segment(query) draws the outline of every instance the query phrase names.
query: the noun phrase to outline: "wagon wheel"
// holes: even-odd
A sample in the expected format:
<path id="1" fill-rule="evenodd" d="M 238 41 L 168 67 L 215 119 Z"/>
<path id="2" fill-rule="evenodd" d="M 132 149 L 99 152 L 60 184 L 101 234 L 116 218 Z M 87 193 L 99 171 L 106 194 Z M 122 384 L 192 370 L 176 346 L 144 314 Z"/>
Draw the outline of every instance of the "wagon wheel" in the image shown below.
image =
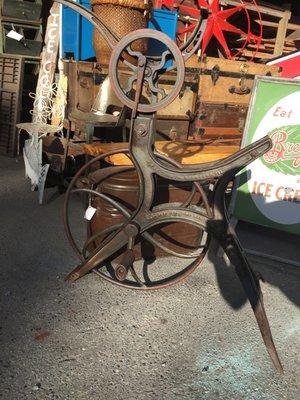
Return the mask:
<path id="1" fill-rule="evenodd" d="M 206 254 L 209 242 L 209 236 L 202 230 L 191 223 L 176 222 L 165 225 L 157 225 L 148 230 L 143 231 L 135 240 L 133 250 L 135 257 L 142 253 L 142 260 L 133 262 L 127 275 L 121 278 L 118 274 L 118 268 L 126 251 L 126 246 L 116 253 L 109 255 L 105 261 L 93 271 L 106 280 L 124 287 L 145 290 L 157 289 L 172 285 L 182 280 L 192 273 L 201 262 Z M 123 174 L 129 173 L 138 176 L 134 166 L 107 167 L 94 170 L 93 167 L 108 157 L 116 155 L 120 150 L 96 157 L 78 171 L 67 190 L 65 202 L 65 216 L 64 220 L 66 232 L 70 243 L 81 262 L 85 261 L 89 254 L 102 244 L 104 240 L 109 240 L 118 231 L 128 223 L 135 211 L 136 204 L 131 204 L 119 195 L 108 193 L 107 188 L 112 186 L 108 179 L 119 177 Z M 192 205 L 204 213 L 210 215 L 210 209 L 206 195 L 198 182 L 191 184 L 191 190 L 186 190 L 186 197 L 179 203 L 155 204 L 154 210 L 159 210 L 171 207 L 188 207 Z M 87 235 L 78 240 L 78 221 L 74 225 L 70 220 L 72 198 L 77 199 L 77 205 L 73 215 L 81 215 L 81 223 L 83 220 L 84 208 L 78 208 L 78 193 L 83 196 L 85 205 L 89 204 L 97 209 L 94 218 L 84 226 L 84 232 L 88 231 Z M 179 242 L 170 232 L 179 230 L 189 232 L 194 231 L 194 241 Z M 105 210 L 114 217 L 110 220 L 110 224 L 102 224 L 106 217 L 101 214 Z M 172 258 L 172 268 L 166 268 L 166 256 L 176 257 L 177 265 Z M 161 156 L 163 162 L 172 162 Z M 125 150 L 121 152 L 129 157 L 128 151 Z M 160 258 L 155 260 L 158 250 Z"/>
<path id="2" fill-rule="evenodd" d="M 197 22 L 201 16 L 207 16 L 207 24 L 203 39 L 201 53 L 205 54 L 212 39 L 215 39 L 221 51 L 226 58 L 233 59 L 243 55 L 243 52 L 249 44 L 253 50 L 251 60 L 255 57 L 259 49 L 262 38 L 262 24 L 261 15 L 255 0 L 240 0 L 240 3 L 233 7 L 228 6 L 220 8 L 220 0 L 178 0 L 158 0 L 158 5 L 173 10 L 177 10 L 179 15 L 179 20 L 177 32 L 177 38 L 179 45 L 183 43 L 194 30 Z M 251 18 L 249 9 L 258 15 L 254 18 Z M 259 20 L 258 26 L 254 25 L 253 20 Z"/>

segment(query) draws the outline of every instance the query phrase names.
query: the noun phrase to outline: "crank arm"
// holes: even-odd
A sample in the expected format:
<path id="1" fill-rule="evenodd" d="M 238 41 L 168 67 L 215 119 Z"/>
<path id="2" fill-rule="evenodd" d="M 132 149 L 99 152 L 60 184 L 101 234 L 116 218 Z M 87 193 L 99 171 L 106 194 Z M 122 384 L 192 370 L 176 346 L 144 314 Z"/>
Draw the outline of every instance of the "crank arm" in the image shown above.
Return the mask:
<path id="1" fill-rule="evenodd" d="M 112 238 L 108 238 L 107 242 L 104 244 L 100 250 L 96 249 L 89 258 L 73 270 L 65 279 L 67 281 L 75 281 L 85 275 L 102 262 L 122 248 L 128 241 L 128 237 L 124 231 L 125 230 L 121 230 L 115 234 Z"/>
<path id="2" fill-rule="evenodd" d="M 134 243 L 137 236 L 139 232 L 139 229 L 137 225 L 132 223 L 129 223 L 123 228 L 128 238 L 128 245 L 127 249 L 124 253 L 122 258 L 121 263 L 118 264 L 115 270 L 116 278 L 120 281 L 125 281 L 126 278 L 128 273 L 129 269 L 133 267 L 133 264 L 135 260 L 135 257 L 133 249 Z"/>
<path id="3" fill-rule="evenodd" d="M 127 249 L 123 255 L 121 262 L 117 265 L 115 270 L 116 278 L 120 281 L 124 281 L 126 278 L 129 270 L 132 266 L 135 259 L 134 253 L 132 249 L 129 249 L 128 251 Z"/>

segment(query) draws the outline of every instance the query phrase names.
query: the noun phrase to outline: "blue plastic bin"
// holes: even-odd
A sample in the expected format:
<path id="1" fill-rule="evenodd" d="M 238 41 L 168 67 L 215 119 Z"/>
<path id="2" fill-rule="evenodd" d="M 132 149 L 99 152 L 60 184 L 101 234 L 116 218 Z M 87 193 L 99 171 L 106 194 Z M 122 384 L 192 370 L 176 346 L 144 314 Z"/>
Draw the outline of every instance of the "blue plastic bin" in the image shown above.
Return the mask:
<path id="1" fill-rule="evenodd" d="M 176 34 L 178 17 L 178 13 L 172 11 L 160 9 L 154 9 L 152 14 L 152 18 L 148 24 L 148 28 L 157 30 L 162 32 L 169 36 L 174 42 L 176 39 Z M 165 51 L 166 47 L 159 42 L 155 41 L 150 41 L 148 49 L 148 55 L 161 55 Z M 172 61 L 166 61 L 165 68 L 171 66 Z"/>
<path id="2" fill-rule="evenodd" d="M 95 52 L 93 48 L 93 25 L 78 13 L 63 5 L 62 8 L 62 56 L 65 58 L 72 58 L 77 61 L 84 60 L 95 57 Z M 91 10 L 91 5 L 89 0 L 77 0 L 78 3 Z"/>

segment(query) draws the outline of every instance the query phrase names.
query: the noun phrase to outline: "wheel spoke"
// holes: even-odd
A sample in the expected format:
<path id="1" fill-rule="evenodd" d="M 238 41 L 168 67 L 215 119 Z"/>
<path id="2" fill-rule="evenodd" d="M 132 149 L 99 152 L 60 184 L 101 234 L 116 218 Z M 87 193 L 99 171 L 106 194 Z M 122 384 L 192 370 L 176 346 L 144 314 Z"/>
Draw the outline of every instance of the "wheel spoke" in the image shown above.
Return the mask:
<path id="1" fill-rule="evenodd" d="M 139 278 L 134 268 L 134 266 L 131 266 L 130 269 L 130 271 L 132 275 L 135 280 L 139 285 L 141 287 L 145 287 L 145 285 L 143 281 Z"/>
<path id="2" fill-rule="evenodd" d="M 131 49 L 131 45 L 128 45 L 126 48 L 126 50 L 130 56 L 138 58 L 143 55 L 142 54 L 142 53 L 138 51 L 134 51 Z"/>
<path id="3" fill-rule="evenodd" d="M 161 61 L 156 65 L 151 67 L 151 68 L 153 72 L 156 71 L 161 70 L 164 66 L 165 65 L 167 56 L 171 54 L 169 50 L 165 50 L 161 56 Z"/>
<path id="4" fill-rule="evenodd" d="M 88 238 L 86 242 L 84 243 L 82 252 L 85 258 L 86 258 L 86 253 L 88 249 L 88 247 L 100 237 L 104 235 L 106 235 L 110 234 L 115 231 L 121 228 L 123 224 L 116 224 L 118 225 L 109 226 L 109 227 L 104 229 L 99 232 Z"/>
<path id="5" fill-rule="evenodd" d="M 136 76 L 132 76 L 128 79 L 127 86 L 127 87 L 123 89 L 124 93 L 126 94 L 130 93 L 130 92 L 133 88 L 133 84 L 137 79 L 137 77 Z"/>
<path id="6" fill-rule="evenodd" d="M 167 95 L 164 89 L 162 88 L 157 88 L 159 87 L 154 85 L 156 84 L 152 83 L 154 82 L 150 80 L 148 81 L 149 83 L 149 87 L 152 93 L 159 94 L 161 94 L 162 98 L 165 98 Z"/>
<path id="7" fill-rule="evenodd" d="M 128 61 L 129 60 L 124 59 L 122 60 L 124 64 L 128 66 L 134 73 L 137 73 L 137 67 Z"/>

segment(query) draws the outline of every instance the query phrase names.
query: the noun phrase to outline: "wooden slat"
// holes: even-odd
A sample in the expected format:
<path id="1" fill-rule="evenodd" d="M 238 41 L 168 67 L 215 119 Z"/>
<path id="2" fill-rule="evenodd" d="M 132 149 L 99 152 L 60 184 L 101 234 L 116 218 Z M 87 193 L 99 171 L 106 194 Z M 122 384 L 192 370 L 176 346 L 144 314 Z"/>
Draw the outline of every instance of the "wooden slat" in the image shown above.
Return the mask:
<path id="1" fill-rule="evenodd" d="M 221 127 L 223 128 L 216 127 L 218 128 L 212 127 L 207 127 L 203 126 L 202 128 L 204 131 L 203 135 L 204 139 L 211 138 L 240 138 L 242 137 L 242 133 L 240 129 L 236 128 L 231 128 Z M 234 145 L 239 145 L 240 141 L 241 140 L 235 140 Z M 224 139 L 220 142 L 226 144 L 227 142 L 228 144 L 227 139 Z"/>
<path id="2" fill-rule="evenodd" d="M 262 23 L 263 26 L 272 27 L 274 28 L 278 28 L 278 22 L 269 21 L 263 20 Z M 289 23 L 287 25 L 287 30 L 298 30 L 300 27 L 300 25 L 299 24 Z M 260 23 L 260 22 L 257 18 L 255 21 L 256 23 Z"/>
<path id="3" fill-rule="evenodd" d="M 278 17 L 282 17 L 282 14 L 285 10 L 283 8 L 269 4 L 263 4 L 260 1 L 258 7 L 261 14 L 263 14 Z M 240 5 L 240 1 L 234 0 L 222 0 L 219 2 L 223 5 L 230 5 L 235 6 Z M 248 10 L 257 11 L 257 7 L 246 2 L 246 6 Z M 289 10 L 289 14 L 291 14 Z"/>
<path id="4" fill-rule="evenodd" d="M 286 41 L 288 40 L 293 41 L 300 40 L 300 26 L 298 26 L 298 28 L 296 30 L 286 37 Z"/>
<path id="5" fill-rule="evenodd" d="M 260 50 L 268 52 L 268 51 L 272 52 L 272 56 L 274 56 L 273 52 L 275 47 L 274 43 L 267 43 L 267 42 L 260 46 Z M 283 48 L 283 53 L 290 52 L 294 51 L 298 49 L 296 46 L 292 45 L 287 45 L 285 44 Z M 256 46 L 251 44 L 247 46 L 248 51 L 249 50 L 253 49 L 254 51 L 256 48 Z"/>
<path id="6" fill-rule="evenodd" d="M 232 86 L 239 87 L 239 79 L 237 78 L 226 77 L 220 76 L 215 85 L 209 75 L 204 75 L 200 77 L 199 93 L 199 97 L 201 102 L 210 103 L 221 104 L 225 103 L 231 105 L 238 104 L 248 106 L 250 100 L 251 92 L 249 94 L 241 95 L 235 93 L 231 93 L 228 89 Z M 251 90 L 253 85 L 254 79 L 246 79 L 245 83 Z"/>
<path id="7" fill-rule="evenodd" d="M 287 30 L 288 22 L 291 15 L 290 11 L 285 11 L 282 16 L 278 24 L 275 46 L 274 51 L 274 56 L 278 56 L 282 54 L 285 39 Z"/>
<path id="8" fill-rule="evenodd" d="M 229 144 L 225 142 L 221 145 L 211 144 L 203 144 L 195 142 L 159 141 L 154 144 L 157 151 L 181 163 L 186 165 L 202 163 L 213 161 L 224 158 L 238 151 L 240 147 L 238 144 Z M 95 145 L 84 145 L 84 149 L 87 154 L 94 156 L 96 156 L 112 150 L 121 149 L 129 145 L 124 143 L 103 143 Z M 131 165 L 131 162 L 127 156 L 123 154 L 118 154 L 107 157 L 106 161 L 113 165 Z"/>
<path id="9" fill-rule="evenodd" d="M 268 58 L 272 58 L 275 56 L 271 53 L 261 52 L 260 51 L 255 54 L 255 58 L 261 58 L 263 59 Z M 244 56 L 248 57 L 252 57 L 253 55 L 253 51 L 248 50 L 244 50 L 243 53 Z"/>
<path id="10" fill-rule="evenodd" d="M 277 67 L 265 65 L 247 61 L 248 62 L 242 61 L 230 60 L 213 57 L 206 57 L 204 61 L 199 61 L 197 56 L 193 56 L 186 62 L 186 67 L 195 68 L 199 68 L 203 69 L 210 70 L 216 65 L 219 65 L 220 71 L 237 73 L 241 73 L 241 69 L 246 63 L 248 71 L 247 73 L 255 75 L 266 75 L 279 76 L 279 68 Z"/>

